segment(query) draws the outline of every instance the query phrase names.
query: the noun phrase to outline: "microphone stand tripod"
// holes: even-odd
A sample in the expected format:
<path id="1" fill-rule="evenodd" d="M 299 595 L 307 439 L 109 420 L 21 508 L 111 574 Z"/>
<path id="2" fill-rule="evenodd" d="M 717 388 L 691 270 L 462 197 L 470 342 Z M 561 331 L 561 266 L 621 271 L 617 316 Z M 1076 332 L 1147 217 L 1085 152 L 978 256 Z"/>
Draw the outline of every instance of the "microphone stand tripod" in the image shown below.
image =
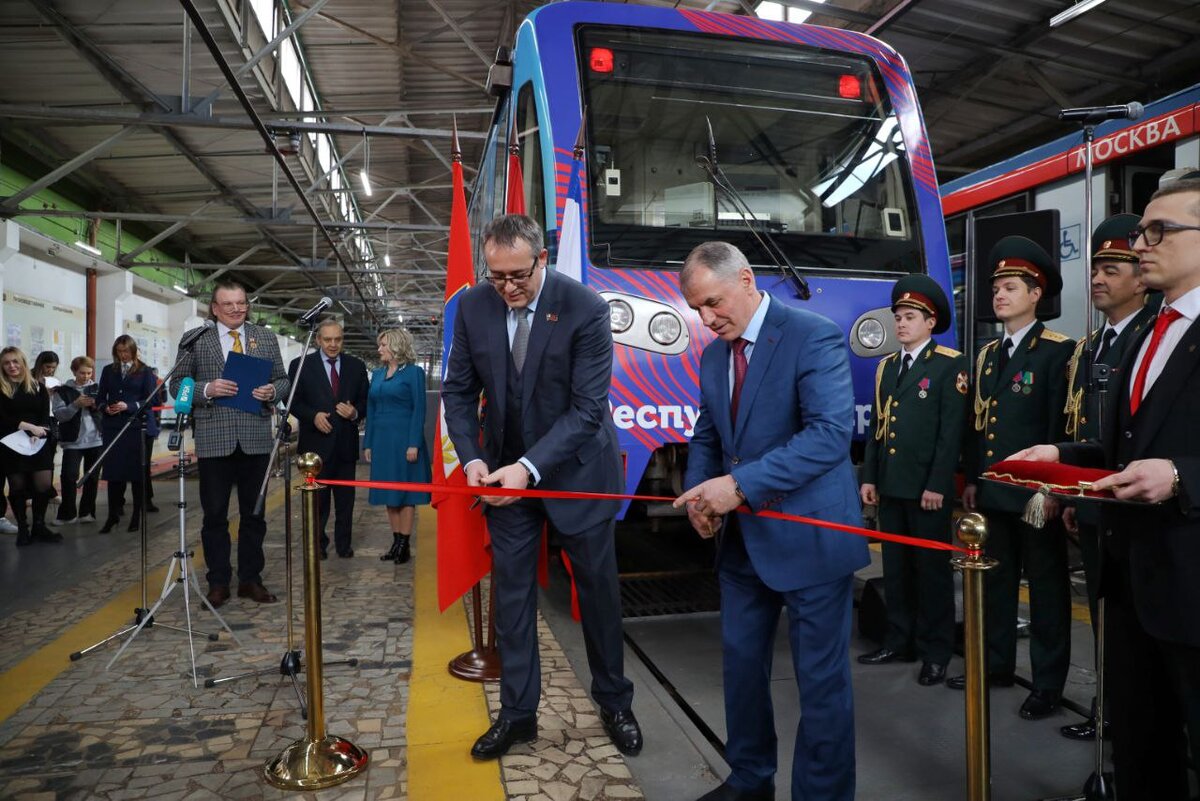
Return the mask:
<path id="1" fill-rule="evenodd" d="M 1095 123 L 1085 121 L 1083 128 L 1085 148 L 1084 192 L 1085 214 L 1085 241 L 1083 266 L 1085 315 L 1084 322 L 1085 347 L 1082 357 L 1086 362 L 1084 403 L 1090 394 L 1096 393 L 1098 431 L 1104 432 L 1103 412 L 1105 407 L 1110 369 L 1108 365 L 1095 363 L 1095 351 L 1091 329 L 1095 312 L 1091 299 L 1092 251 L 1090 241 L 1093 229 L 1092 179 L 1093 175 L 1093 147 Z M 1095 656 L 1095 666 L 1097 678 L 1096 695 L 1094 752 L 1094 769 L 1079 793 L 1043 800 L 1048 801 L 1112 801 L 1115 797 L 1112 773 L 1104 771 L 1105 680 L 1104 676 L 1105 598 L 1099 597 L 1097 605 Z"/>
<path id="2" fill-rule="evenodd" d="M 188 634 L 192 655 L 193 684 L 197 684 L 192 637 L 205 635 L 211 642 L 219 639 L 216 633 L 204 634 L 193 629 L 190 616 L 189 577 L 199 596 L 221 624 L 240 646 L 240 641 L 200 590 L 193 572 L 188 567 L 191 554 L 186 549 L 184 512 L 186 505 L 184 494 L 183 473 L 184 455 L 181 448 L 179 473 L 180 509 L 180 543 L 172 558 L 160 597 L 152 608 L 147 608 L 148 532 L 144 483 L 141 488 L 140 545 L 141 571 L 141 606 L 134 609 L 134 622 L 103 639 L 70 655 L 70 661 L 77 661 L 111 641 L 129 634 L 126 641 L 106 666 L 106 670 L 110 668 L 143 629 L 157 626 Z M 138 408 L 101 454 L 91 469 L 83 477 L 81 483 L 88 481 L 100 470 L 112 448 L 137 423 L 135 431 L 139 444 L 139 472 L 143 472 L 147 457 L 144 421 L 153 401 L 160 392 L 158 386 L 139 403 Z M 184 586 L 186 628 L 156 622 L 153 616 L 178 583 Z M 163 380 L 165 385 L 179 368 L 178 356 L 176 362 Z M 172 577 L 177 566 L 180 573 L 173 583 Z M 195 342 L 179 351 L 190 351 Z"/>
<path id="3" fill-rule="evenodd" d="M 266 493 L 273 466 L 281 470 L 284 482 L 284 524 L 285 542 L 286 648 L 277 667 L 260 669 L 205 681 L 205 687 L 210 688 L 244 678 L 275 673 L 289 678 L 296 693 L 302 718 L 307 719 L 308 711 L 304 695 L 300 689 L 298 675 L 304 670 L 301 651 L 296 647 L 294 629 L 292 517 L 291 491 L 292 450 L 288 444 L 291 433 L 289 415 L 304 364 L 310 349 L 315 327 L 310 326 L 306 340 L 290 390 L 277 427 L 277 433 L 254 510 L 255 515 L 264 514 Z M 352 658 L 331 662 L 323 662 L 323 666 L 346 665 L 356 668 L 359 659 Z"/>

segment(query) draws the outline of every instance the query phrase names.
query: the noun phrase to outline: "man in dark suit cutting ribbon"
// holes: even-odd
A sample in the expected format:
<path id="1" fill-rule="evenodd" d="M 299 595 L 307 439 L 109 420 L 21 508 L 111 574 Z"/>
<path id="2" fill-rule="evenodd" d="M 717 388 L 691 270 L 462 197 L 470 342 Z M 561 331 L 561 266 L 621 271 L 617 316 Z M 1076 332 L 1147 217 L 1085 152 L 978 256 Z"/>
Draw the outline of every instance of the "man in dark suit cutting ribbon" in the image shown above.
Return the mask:
<path id="1" fill-rule="evenodd" d="M 525 215 L 507 215 L 491 221 L 482 234 L 487 280 L 464 292 L 457 316 L 442 395 L 448 431 L 464 467 L 468 485 L 616 493 L 623 491 L 623 475 L 615 428 L 608 410 L 613 348 L 607 304 L 593 291 L 567 276 L 549 272 L 540 227 Z M 573 566 L 595 699 L 606 731 L 620 751 L 630 756 L 642 750 L 642 734 L 631 709 L 633 686 L 623 673 L 623 644 L 614 537 L 618 501 L 535 500 L 483 495 L 493 556 L 493 579 L 496 590 L 495 618 L 502 668 L 499 718 L 473 746 L 472 755 L 482 760 L 500 757 L 514 744 L 535 739 L 540 680 L 536 626 L 536 570 L 542 531 L 548 521 L 558 531 Z M 480 442 L 479 391 L 484 390 L 488 405 Z"/>
<path id="2" fill-rule="evenodd" d="M 1200 418 L 1195 413 L 1195 398 L 1200 397 L 1200 200 L 1200 179 L 1182 179 L 1157 191 L 1130 236 L 1146 287 L 1163 292 L 1163 305 L 1155 319 L 1129 347 L 1110 384 L 1101 441 L 1039 445 L 1014 454 L 1011 459 L 1055 462 L 1112 469 L 1117 472 L 1092 484 L 1095 491 L 1110 491 L 1116 500 L 1140 503 L 1103 505 L 1100 530 L 1127 553 L 1127 561 L 1108 559 L 1102 567 L 1102 593 L 1106 603 L 1106 652 L 1127 655 L 1130 663 L 1123 668 L 1134 681 L 1113 681 L 1111 698 L 1116 788 L 1122 798 L 1189 798 L 1187 767 L 1200 768 L 1200 556 Z"/>

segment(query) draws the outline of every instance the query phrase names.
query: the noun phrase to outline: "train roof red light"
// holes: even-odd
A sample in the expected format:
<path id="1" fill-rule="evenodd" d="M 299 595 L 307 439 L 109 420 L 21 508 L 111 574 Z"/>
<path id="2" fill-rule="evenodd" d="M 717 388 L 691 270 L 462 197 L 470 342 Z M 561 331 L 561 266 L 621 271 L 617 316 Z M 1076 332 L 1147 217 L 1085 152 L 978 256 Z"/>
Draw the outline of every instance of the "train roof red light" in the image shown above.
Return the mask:
<path id="1" fill-rule="evenodd" d="M 860 79 L 857 76 L 849 74 L 844 74 L 839 77 L 838 88 L 839 96 L 848 99 L 860 99 L 862 96 L 862 87 Z"/>
<path id="2" fill-rule="evenodd" d="M 614 66 L 614 56 L 612 50 L 608 48 L 598 47 L 593 47 L 590 52 L 589 57 L 589 64 L 592 70 L 598 73 L 612 73 Z"/>

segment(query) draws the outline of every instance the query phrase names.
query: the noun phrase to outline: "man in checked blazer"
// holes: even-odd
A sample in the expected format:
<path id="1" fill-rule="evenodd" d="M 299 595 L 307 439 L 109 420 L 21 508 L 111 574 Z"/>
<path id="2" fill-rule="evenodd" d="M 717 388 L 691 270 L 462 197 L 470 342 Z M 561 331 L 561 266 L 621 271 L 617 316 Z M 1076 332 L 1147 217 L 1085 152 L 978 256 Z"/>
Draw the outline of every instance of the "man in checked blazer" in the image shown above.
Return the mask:
<path id="1" fill-rule="evenodd" d="M 275 335 L 270 330 L 246 321 L 249 307 L 244 286 L 232 281 L 217 281 L 209 308 L 217 326 L 202 335 L 190 350 L 180 353 L 178 369 L 169 389 L 176 395 L 183 379 L 190 376 L 195 382 L 194 405 L 195 439 L 199 470 L 201 504 L 203 510 L 202 541 L 209 585 L 208 600 L 216 608 L 229 600 L 232 572 L 230 559 L 231 541 L 228 526 L 228 507 L 231 490 L 237 488 L 240 516 L 238 550 L 238 595 L 262 603 L 273 603 L 278 599 L 263 586 L 261 575 L 265 561 L 262 546 L 266 528 L 265 518 L 252 514 L 272 447 L 272 403 L 288 394 L 290 383 L 285 373 Z M 257 415 L 216 404 L 215 399 L 237 395 L 237 383 L 221 378 L 227 357 L 232 351 L 269 360 L 272 365 L 270 382 L 253 389 L 252 396 L 263 403 Z"/>

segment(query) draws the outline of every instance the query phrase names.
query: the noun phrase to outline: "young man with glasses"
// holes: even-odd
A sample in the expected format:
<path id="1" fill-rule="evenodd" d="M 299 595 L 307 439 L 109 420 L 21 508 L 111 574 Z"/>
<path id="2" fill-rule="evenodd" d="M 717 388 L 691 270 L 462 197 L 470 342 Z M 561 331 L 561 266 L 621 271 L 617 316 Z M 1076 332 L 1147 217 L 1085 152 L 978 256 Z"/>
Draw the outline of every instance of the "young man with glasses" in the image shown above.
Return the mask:
<path id="1" fill-rule="evenodd" d="M 244 287 L 234 281 L 217 281 L 209 308 L 217 326 L 203 333 L 190 349 L 179 354 L 179 367 L 169 386 L 175 396 L 183 379 L 190 376 L 195 382 L 193 417 L 203 519 L 201 535 L 209 585 L 208 600 L 216 608 L 229 600 L 232 571 L 230 558 L 231 540 L 228 525 L 228 507 L 231 492 L 236 486 L 240 513 L 238 549 L 238 595 L 260 603 L 273 603 L 278 599 L 264 587 L 261 576 L 265 563 L 262 545 L 266 530 L 265 518 L 253 514 L 272 445 L 272 409 L 274 400 L 285 397 L 291 387 L 283 367 L 276 337 L 272 330 L 247 322 L 249 306 Z M 256 414 L 217 404 L 217 399 L 238 394 L 238 384 L 221 377 L 230 353 L 242 353 L 271 361 L 270 382 L 252 390 L 253 397 L 262 403 Z"/>
<path id="2" fill-rule="evenodd" d="M 1130 680 L 1115 684 L 1111 701 L 1116 789 L 1122 798 L 1189 798 L 1188 767 L 1200 768 L 1200 576 L 1200 419 L 1193 410 L 1200 393 L 1200 190 L 1200 179 L 1185 178 L 1161 188 L 1150 200 L 1138 226 L 1129 235 L 1146 287 L 1163 292 L 1163 305 L 1155 319 L 1129 347 L 1110 384 L 1100 441 L 1034 446 L 1011 457 L 1107 468 L 1117 472 L 1092 484 L 1095 491 L 1108 491 L 1125 504 L 1107 503 L 1101 507 L 1101 530 L 1126 548 L 1128 558 L 1105 576 L 1103 590 L 1106 603 L 1106 650 L 1130 656 Z"/>
<path id="3" fill-rule="evenodd" d="M 541 689 L 536 626 L 536 572 L 542 529 L 549 522 L 559 534 L 573 567 L 595 699 L 604 729 L 622 754 L 635 755 L 642 749 L 642 734 L 631 709 L 633 685 L 623 674 L 623 644 L 614 537 L 618 501 L 538 500 L 486 495 L 486 486 L 614 493 L 622 491 L 624 480 L 615 427 L 609 409 L 613 346 L 607 305 L 595 292 L 569 277 L 549 272 L 540 226 L 526 215 L 507 215 L 491 221 L 482 234 L 487 281 L 464 293 L 454 324 L 452 348 L 442 392 L 447 428 L 470 485 L 482 488 L 492 549 L 496 623 L 502 667 L 500 713 L 495 723 L 476 741 L 471 754 L 478 759 L 498 759 L 513 745 L 537 739 L 536 713 Z M 482 389 L 488 403 L 481 430 L 478 400 Z"/>

